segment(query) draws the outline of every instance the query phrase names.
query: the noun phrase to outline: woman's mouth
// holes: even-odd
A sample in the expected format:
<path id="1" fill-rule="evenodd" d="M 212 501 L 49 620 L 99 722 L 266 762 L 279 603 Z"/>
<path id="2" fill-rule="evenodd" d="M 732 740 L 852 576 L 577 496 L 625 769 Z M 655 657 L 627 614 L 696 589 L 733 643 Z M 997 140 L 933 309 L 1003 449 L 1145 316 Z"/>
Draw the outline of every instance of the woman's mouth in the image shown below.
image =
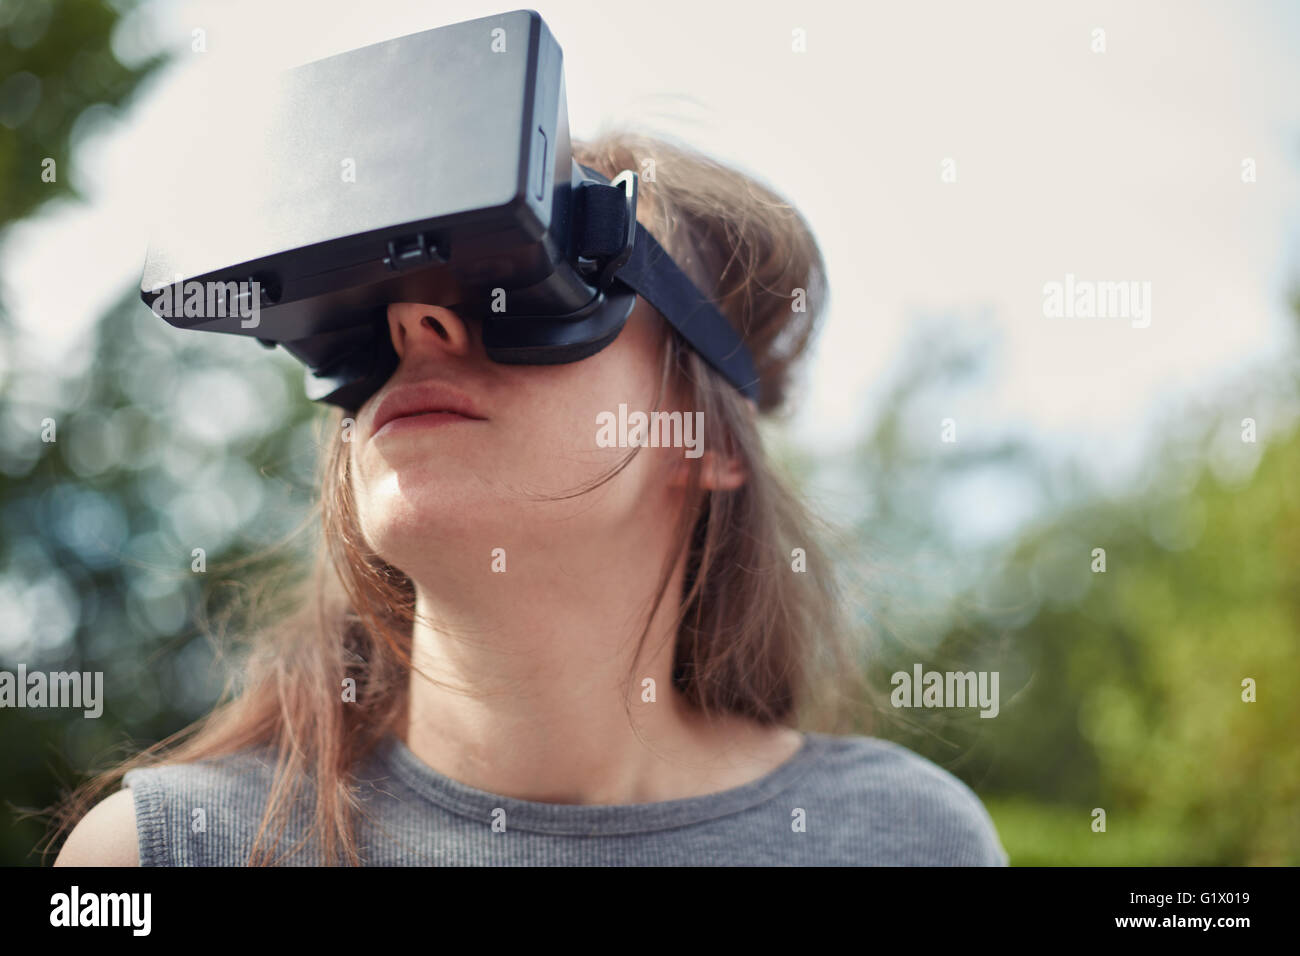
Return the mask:
<path id="1" fill-rule="evenodd" d="M 434 428 L 458 422 L 470 422 L 483 420 L 473 418 L 450 411 L 430 411 L 400 416 L 391 419 L 380 427 L 372 437 L 376 439 L 381 436 L 418 429 Z"/>
<path id="2" fill-rule="evenodd" d="M 403 431 L 433 428 L 451 424 L 486 420 L 469 397 L 455 388 L 435 381 L 399 385 L 381 400 L 374 413 L 372 438 Z"/>

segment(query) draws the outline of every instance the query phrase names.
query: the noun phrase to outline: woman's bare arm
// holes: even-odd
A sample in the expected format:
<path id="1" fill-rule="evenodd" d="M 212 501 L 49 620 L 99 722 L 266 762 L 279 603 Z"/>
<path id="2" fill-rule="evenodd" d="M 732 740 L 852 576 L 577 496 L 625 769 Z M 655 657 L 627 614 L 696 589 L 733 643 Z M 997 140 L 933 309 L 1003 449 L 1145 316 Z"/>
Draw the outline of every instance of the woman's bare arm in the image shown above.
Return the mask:
<path id="1" fill-rule="evenodd" d="M 90 810 L 71 832 L 53 866 L 140 866 L 133 794 L 125 788 L 103 800 Z"/>

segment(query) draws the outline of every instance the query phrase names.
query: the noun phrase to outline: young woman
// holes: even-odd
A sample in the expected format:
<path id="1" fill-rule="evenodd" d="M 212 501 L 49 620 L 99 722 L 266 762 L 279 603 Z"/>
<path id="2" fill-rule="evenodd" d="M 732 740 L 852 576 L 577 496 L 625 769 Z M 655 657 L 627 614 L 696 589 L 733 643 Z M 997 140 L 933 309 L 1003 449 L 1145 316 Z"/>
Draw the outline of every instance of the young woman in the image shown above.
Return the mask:
<path id="1" fill-rule="evenodd" d="M 642 183 L 639 219 L 742 334 L 762 377 L 756 406 L 703 362 L 643 299 L 614 343 L 586 360 L 559 366 L 497 365 L 485 356 L 478 325 L 446 309 L 407 301 L 389 306 L 388 321 L 400 364 L 390 380 L 352 416 L 334 415 L 322 483 L 323 555 L 300 614 L 260 641 L 237 693 L 197 726 L 91 783 L 65 808 L 64 825 L 75 823 L 58 865 L 899 864 L 1003 865 L 1008 861 L 989 817 L 976 796 L 952 775 L 897 744 L 841 732 L 865 706 L 861 659 L 844 625 L 833 570 L 814 540 L 811 518 L 775 474 L 760 441 L 757 417 L 782 408 L 795 364 L 805 351 L 825 300 L 822 257 L 799 213 L 761 184 L 689 150 L 632 134 L 574 145 L 575 160 L 610 177 L 654 159 L 655 177 Z M 695 447 L 608 447 L 600 428 L 624 406 L 630 412 L 676 411 L 702 426 Z M 126 788 L 87 808 L 123 778 Z"/>

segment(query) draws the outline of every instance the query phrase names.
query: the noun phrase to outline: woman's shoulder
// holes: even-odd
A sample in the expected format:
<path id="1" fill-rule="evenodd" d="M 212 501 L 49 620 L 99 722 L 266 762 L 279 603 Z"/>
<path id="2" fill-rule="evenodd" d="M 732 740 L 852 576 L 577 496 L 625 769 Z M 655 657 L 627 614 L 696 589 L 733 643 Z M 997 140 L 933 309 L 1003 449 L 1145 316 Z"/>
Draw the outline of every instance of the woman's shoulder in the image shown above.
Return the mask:
<path id="1" fill-rule="evenodd" d="M 141 866 L 224 865 L 245 865 L 269 799 L 275 772 L 274 758 L 263 748 L 251 748 L 234 753 L 185 763 L 166 763 L 129 770 L 123 777 L 124 792 L 132 793 Z"/>
<path id="2" fill-rule="evenodd" d="M 1008 859 L 988 811 L 970 787 L 949 771 L 900 744 L 877 737 L 811 733 L 822 752 L 818 764 L 819 786 L 837 797 L 836 804 L 850 818 L 842 832 L 856 835 L 867 834 L 872 846 L 871 856 L 908 865 L 1007 865 Z"/>
<path id="3" fill-rule="evenodd" d="M 76 825 L 66 839 L 53 866 L 95 866 L 129 867 L 140 865 L 137 830 L 132 796 L 128 790 L 120 790 L 97 803 Z"/>
<path id="4" fill-rule="evenodd" d="M 124 775 L 122 788 L 95 804 L 68 834 L 54 866 L 160 866 L 214 863 L 236 856 L 234 850 L 243 844 L 247 819 L 259 819 L 271 785 L 272 767 L 264 751 L 252 748 L 232 754 L 188 763 L 165 763 L 132 769 Z"/>

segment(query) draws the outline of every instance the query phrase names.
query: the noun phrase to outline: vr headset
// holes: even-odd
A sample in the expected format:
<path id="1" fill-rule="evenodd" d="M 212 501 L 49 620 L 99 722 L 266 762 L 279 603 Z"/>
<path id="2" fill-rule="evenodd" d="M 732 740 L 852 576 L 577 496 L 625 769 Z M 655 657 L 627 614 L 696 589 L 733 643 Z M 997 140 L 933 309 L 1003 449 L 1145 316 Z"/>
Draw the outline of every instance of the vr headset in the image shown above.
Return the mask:
<path id="1" fill-rule="evenodd" d="M 638 176 L 629 169 L 609 180 L 572 158 L 561 49 L 537 12 L 521 10 L 404 36 L 297 67 L 203 118 L 207 130 L 241 129 L 241 143 L 200 144 L 194 163 L 178 162 L 178 193 L 166 210 L 172 218 L 151 239 L 141 284 L 142 299 L 174 327 L 252 336 L 271 349 L 278 345 L 305 364 L 309 398 L 355 410 L 387 380 L 397 366 L 386 316 L 390 302 L 426 302 L 481 320 L 486 353 L 496 363 L 545 365 L 577 362 L 607 347 L 623 328 L 639 294 L 658 310 L 695 350 L 747 397 L 757 399 L 759 382 L 752 358 L 735 330 L 637 220 Z M 203 172 L 203 154 L 220 160 Z"/>

